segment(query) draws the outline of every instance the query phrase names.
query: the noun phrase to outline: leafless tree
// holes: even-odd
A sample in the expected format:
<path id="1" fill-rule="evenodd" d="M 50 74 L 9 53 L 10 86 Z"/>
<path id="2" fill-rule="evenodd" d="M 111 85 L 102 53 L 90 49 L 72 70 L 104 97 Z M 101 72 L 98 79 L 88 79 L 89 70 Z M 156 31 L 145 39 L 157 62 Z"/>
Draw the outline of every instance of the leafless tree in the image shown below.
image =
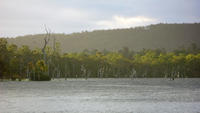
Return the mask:
<path id="1" fill-rule="evenodd" d="M 43 58 L 45 62 L 46 63 L 47 63 L 46 54 L 45 50 L 47 45 L 50 40 L 50 36 L 51 34 L 50 29 L 47 28 L 45 24 L 44 28 L 45 26 L 45 31 L 46 33 L 44 37 L 44 44 L 42 50 L 43 54 Z"/>

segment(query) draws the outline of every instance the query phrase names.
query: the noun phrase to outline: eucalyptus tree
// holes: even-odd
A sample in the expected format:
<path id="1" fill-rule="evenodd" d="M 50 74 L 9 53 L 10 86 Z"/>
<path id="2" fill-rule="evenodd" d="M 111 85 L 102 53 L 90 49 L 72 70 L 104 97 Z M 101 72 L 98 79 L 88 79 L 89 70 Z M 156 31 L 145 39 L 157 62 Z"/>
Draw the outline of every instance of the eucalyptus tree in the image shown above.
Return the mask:
<path id="1" fill-rule="evenodd" d="M 7 57 L 8 57 L 7 45 L 8 43 L 6 39 L 2 38 L 0 38 L 0 78 L 6 77 L 6 76 L 8 73 L 7 74 L 8 70 L 8 61 Z"/>

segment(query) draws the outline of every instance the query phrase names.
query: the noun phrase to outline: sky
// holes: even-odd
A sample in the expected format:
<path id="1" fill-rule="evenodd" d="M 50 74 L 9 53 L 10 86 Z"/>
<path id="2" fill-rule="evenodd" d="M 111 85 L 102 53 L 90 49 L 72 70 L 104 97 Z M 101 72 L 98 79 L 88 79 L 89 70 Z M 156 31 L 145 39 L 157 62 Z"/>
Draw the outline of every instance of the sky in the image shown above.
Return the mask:
<path id="1" fill-rule="evenodd" d="M 127 28 L 139 26 L 143 26 L 152 24 L 163 23 L 194 23 L 200 22 L 200 0 L 0 0 L 0 37 L 13 37 L 31 34 L 39 34 L 45 32 L 44 26 L 46 25 L 53 33 L 67 33 L 65 34 L 76 32 L 89 31 L 101 29 L 106 29 Z"/>

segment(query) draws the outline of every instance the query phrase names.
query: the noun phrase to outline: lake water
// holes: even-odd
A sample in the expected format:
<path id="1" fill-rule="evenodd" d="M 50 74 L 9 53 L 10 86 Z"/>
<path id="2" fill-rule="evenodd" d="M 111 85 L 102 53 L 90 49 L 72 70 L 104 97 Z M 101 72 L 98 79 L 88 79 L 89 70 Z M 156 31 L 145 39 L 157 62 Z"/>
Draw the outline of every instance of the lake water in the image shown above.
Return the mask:
<path id="1" fill-rule="evenodd" d="M 58 79 L 47 82 L 35 82 L 29 81 L 15 82 L 11 81 L 7 82 L 0 82 L 0 113 L 200 113 L 200 79 L 195 78 L 189 79 L 176 79 L 172 81 L 168 79 L 149 79 L 145 78 L 141 79 L 90 79 L 86 80 L 82 79 L 69 79 L 65 81 L 64 79 Z"/>

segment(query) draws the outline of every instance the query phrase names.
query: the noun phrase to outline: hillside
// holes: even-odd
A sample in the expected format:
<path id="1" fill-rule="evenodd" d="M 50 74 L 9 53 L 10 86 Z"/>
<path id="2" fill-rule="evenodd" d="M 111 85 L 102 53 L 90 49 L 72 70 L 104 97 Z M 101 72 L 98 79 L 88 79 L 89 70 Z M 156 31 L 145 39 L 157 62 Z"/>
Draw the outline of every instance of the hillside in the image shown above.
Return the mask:
<path id="1" fill-rule="evenodd" d="M 112 50 L 117 50 L 125 46 L 130 48 L 131 49 L 136 51 L 145 48 L 151 49 L 156 48 L 164 48 L 168 50 L 170 50 L 181 46 L 185 46 L 186 47 L 192 43 L 196 43 L 199 48 L 200 46 L 200 23 L 196 23 L 194 24 L 161 24 L 151 25 L 143 27 L 129 28 L 125 29 L 103 30 L 99 30 L 90 32 L 86 32 L 67 34 L 52 34 L 51 37 L 55 37 L 57 42 L 60 42 L 62 51 L 65 52 L 79 52 L 85 49 L 97 49 L 101 50 L 105 49 Z M 31 47 L 32 48 L 37 48 L 35 47 L 41 48 L 43 41 L 44 34 L 38 34 L 36 35 L 30 35 L 22 36 L 14 38 L 9 38 L 7 39 L 9 43 L 11 43 L 15 44 L 19 46 L 23 45 L 27 45 Z M 52 46 L 53 39 L 51 39 L 49 45 Z"/>

